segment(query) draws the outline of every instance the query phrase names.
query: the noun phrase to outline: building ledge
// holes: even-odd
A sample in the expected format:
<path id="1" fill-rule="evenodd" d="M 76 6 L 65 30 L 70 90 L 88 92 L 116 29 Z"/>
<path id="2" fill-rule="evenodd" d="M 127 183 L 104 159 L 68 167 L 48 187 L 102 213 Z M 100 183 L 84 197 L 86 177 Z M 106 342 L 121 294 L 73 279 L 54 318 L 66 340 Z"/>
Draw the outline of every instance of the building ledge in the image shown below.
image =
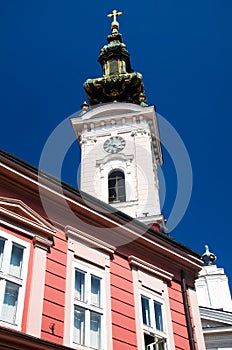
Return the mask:
<path id="1" fill-rule="evenodd" d="M 26 350 L 55 350 L 53 349 L 60 350 L 71 350 L 71 348 L 52 342 L 44 340 L 28 335 L 24 333 L 12 330 L 2 327 L 0 327 L 0 348 L 3 350 L 3 349 Z"/>

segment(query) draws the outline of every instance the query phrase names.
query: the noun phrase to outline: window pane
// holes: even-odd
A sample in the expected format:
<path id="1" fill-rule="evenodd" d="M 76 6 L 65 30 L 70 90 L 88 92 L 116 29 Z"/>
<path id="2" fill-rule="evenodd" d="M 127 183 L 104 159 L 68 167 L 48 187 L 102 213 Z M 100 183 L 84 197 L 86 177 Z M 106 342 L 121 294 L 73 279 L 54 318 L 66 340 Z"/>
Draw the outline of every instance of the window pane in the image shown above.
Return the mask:
<path id="1" fill-rule="evenodd" d="M 156 323 L 156 329 L 161 331 L 165 330 L 163 328 L 162 309 L 162 305 L 159 303 L 155 301 L 154 302 L 155 319 Z"/>
<path id="2" fill-rule="evenodd" d="M 19 290 L 19 286 L 13 283 L 7 282 L 6 282 L 4 298 L 1 315 L 1 319 L 10 323 L 15 323 L 16 312 L 17 308 L 18 294 Z"/>
<path id="3" fill-rule="evenodd" d="M 125 201 L 125 179 L 119 179 L 118 184 L 118 193 L 119 201 Z"/>
<path id="4" fill-rule="evenodd" d="M 81 345 L 85 345 L 85 311 L 83 308 L 75 306 L 74 309 L 74 342 Z"/>
<path id="5" fill-rule="evenodd" d="M 97 313 L 93 312 L 90 312 L 90 347 L 94 348 L 95 349 L 100 349 L 101 345 L 101 315 Z"/>
<path id="6" fill-rule="evenodd" d="M 79 270 L 75 270 L 75 298 L 76 298 L 81 301 L 84 301 L 85 299 L 85 294 L 84 296 L 85 290 L 85 273 Z"/>
<path id="7" fill-rule="evenodd" d="M 4 246 L 5 244 L 5 239 L 1 238 L 0 239 L 0 269 L 1 269 L 3 257 Z"/>
<path id="8" fill-rule="evenodd" d="M 114 171 L 109 175 L 108 180 L 108 186 L 109 202 L 119 201 L 121 202 L 126 201 L 125 186 L 125 177 L 123 172 L 119 171 Z"/>
<path id="9" fill-rule="evenodd" d="M 101 279 L 97 277 L 93 276 L 91 276 L 91 304 L 96 306 L 100 307 L 100 285 Z"/>
<path id="10" fill-rule="evenodd" d="M 144 296 L 141 297 L 142 309 L 143 323 L 150 326 L 151 325 L 150 318 L 149 300 L 149 299 L 144 297 Z"/>
<path id="11" fill-rule="evenodd" d="M 11 255 L 10 266 L 9 273 L 14 276 L 19 277 L 21 276 L 21 269 L 22 265 L 23 255 L 24 248 L 20 246 L 13 243 Z"/>

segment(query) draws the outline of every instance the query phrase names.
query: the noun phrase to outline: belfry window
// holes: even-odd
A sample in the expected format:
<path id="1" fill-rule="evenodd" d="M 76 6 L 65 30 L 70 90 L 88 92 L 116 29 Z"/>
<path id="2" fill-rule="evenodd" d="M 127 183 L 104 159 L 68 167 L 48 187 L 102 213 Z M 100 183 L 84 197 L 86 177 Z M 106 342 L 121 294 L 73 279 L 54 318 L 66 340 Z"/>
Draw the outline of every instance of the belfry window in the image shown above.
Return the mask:
<path id="1" fill-rule="evenodd" d="M 125 189 L 125 176 L 123 172 L 118 170 L 110 173 L 108 179 L 108 187 L 109 199 L 109 203 L 118 202 L 123 202 L 126 200 Z"/>

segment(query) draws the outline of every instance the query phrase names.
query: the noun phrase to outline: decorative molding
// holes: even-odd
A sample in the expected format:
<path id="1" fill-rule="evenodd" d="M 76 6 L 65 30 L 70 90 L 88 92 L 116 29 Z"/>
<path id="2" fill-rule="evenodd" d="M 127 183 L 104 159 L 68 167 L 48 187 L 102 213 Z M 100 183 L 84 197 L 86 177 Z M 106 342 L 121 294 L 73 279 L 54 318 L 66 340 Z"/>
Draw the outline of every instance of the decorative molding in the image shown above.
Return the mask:
<path id="1" fill-rule="evenodd" d="M 200 312 L 200 316 L 202 320 L 206 320 L 210 322 L 210 321 L 215 323 L 216 322 L 220 323 L 220 325 L 222 324 L 231 325 L 232 327 L 232 312 L 231 312 L 220 310 L 213 309 L 200 306 L 199 308 Z"/>
<path id="2" fill-rule="evenodd" d="M 20 200 L 12 198 L 0 197 L 0 213 L 2 216 L 12 220 L 13 221 L 23 224 L 25 226 L 47 235 L 47 236 L 52 237 L 55 235 L 56 231 L 55 227 L 53 226 L 47 221 L 41 217 L 41 216 Z"/>
<path id="3" fill-rule="evenodd" d="M 116 248 L 113 246 L 108 244 L 103 241 L 96 238 L 95 237 L 84 232 L 74 228 L 70 226 L 66 226 L 65 229 L 66 238 L 75 240 L 85 244 L 90 247 L 94 248 L 95 249 L 100 249 L 112 255 L 114 252 Z"/>
<path id="4" fill-rule="evenodd" d="M 133 154 L 129 155 L 127 155 L 120 153 L 116 153 L 118 154 L 112 154 L 108 155 L 102 159 L 96 160 L 96 164 L 97 166 L 104 165 L 109 162 L 112 161 L 116 160 L 125 161 L 132 161 L 134 159 L 134 155 Z"/>
<path id="5" fill-rule="evenodd" d="M 35 247 L 37 247 L 43 249 L 47 251 L 53 246 L 53 241 L 50 240 L 46 238 L 36 235 L 35 235 L 33 239 L 34 248 Z"/>
<path id="6" fill-rule="evenodd" d="M 12 198 L 0 197 L 0 213 L 2 217 L 0 220 L 0 222 L 10 228 L 23 233 L 27 235 L 32 238 L 35 247 L 39 247 L 48 251 L 53 244 L 53 238 L 56 232 L 55 226 L 53 226 L 23 202 L 20 200 Z"/>
<path id="7" fill-rule="evenodd" d="M 88 136 L 82 135 L 80 139 L 80 144 L 87 143 L 96 143 L 97 141 L 97 137 L 93 135 Z"/>
<path id="8" fill-rule="evenodd" d="M 131 266 L 133 266 L 139 268 L 156 276 L 166 281 L 170 281 L 169 282 L 173 279 L 174 275 L 164 270 L 157 267 L 138 258 L 134 256 L 129 256 L 128 260 Z"/>
<path id="9" fill-rule="evenodd" d="M 220 332 L 222 337 L 224 333 L 230 333 L 232 336 L 232 327 L 224 327 L 216 326 L 218 327 L 210 328 L 212 327 L 207 328 L 203 328 L 203 333 L 208 335 L 209 334 L 219 334 L 220 334 Z M 216 338 L 215 336 L 215 340 L 219 340 L 218 335 Z"/>
<path id="10" fill-rule="evenodd" d="M 143 135 L 148 134 L 149 137 L 149 132 L 144 128 L 139 128 L 131 131 L 131 136 Z"/>
<path id="11" fill-rule="evenodd" d="M 111 121 L 113 117 L 116 123 L 117 124 L 121 124 L 123 117 L 124 121 L 123 125 L 128 122 L 130 124 L 132 123 L 137 125 L 145 123 L 149 124 L 149 132 L 155 145 L 155 152 L 158 165 L 162 165 L 163 162 L 160 142 L 159 129 L 158 125 L 156 112 L 154 106 L 143 107 L 129 103 L 124 103 L 118 102 L 116 103 L 109 103 L 92 108 L 88 112 L 83 115 L 74 114 L 71 118 L 71 123 L 77 136 L 78 136 L 78 133 L 82 133 L 90 128 L 90 124 L 94 121 L 95 127 L 102 127 L 102 121 L 107 125 L 111 125 L 112 127 Z"/>

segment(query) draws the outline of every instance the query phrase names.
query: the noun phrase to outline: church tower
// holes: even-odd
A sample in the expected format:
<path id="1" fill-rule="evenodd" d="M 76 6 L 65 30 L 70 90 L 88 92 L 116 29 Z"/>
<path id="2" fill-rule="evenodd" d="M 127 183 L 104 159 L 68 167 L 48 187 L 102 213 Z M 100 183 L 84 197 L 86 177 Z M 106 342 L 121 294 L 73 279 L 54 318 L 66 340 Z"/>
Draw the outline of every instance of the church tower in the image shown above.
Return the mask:
<path id="1" fill-rule="evenodd" d="M 119 22 L 115 19 L 123 13 L 115 10 L 107 16 L 112 18 L 111 33 L 107 38 L 108 44 L 102 48 L 98 59 L 102 68 L 102 77 L 88 80 L 83 84 L 89 101 L 90 107 L 85 101 L 81 113 L 70 119 L 81 148 L 81 174 L 80 189 L 101 200 L 113 206 L 115 210 L 119 210 L 147 224 L 155 224 L 164 225 L 164 220 L 160 210 L 159 189 L 157 170 L 162 164 L 162 155 L 156 111 L 154 106 L 148 106 L 144 92 L 144 86 L 142 80 L 142 75 L 131 68 L 130 57 L 119 31 Z"/>

